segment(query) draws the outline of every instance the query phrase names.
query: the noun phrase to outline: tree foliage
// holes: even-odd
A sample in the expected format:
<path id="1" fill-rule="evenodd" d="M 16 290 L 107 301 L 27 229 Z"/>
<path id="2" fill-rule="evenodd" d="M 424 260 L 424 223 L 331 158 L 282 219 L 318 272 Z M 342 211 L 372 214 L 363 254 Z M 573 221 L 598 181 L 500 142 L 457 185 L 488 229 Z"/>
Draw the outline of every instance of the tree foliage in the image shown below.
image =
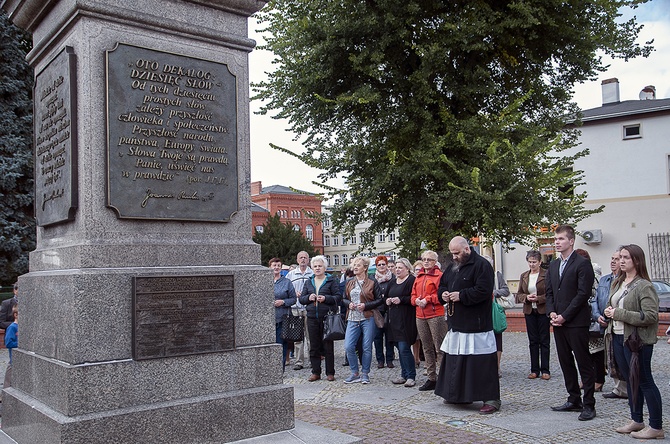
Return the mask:
<path id="1" fill-rule="evenodd" d="M 305 238 L 300 231 L 295 231 L 290 223 L 281 223 L 279 215 L 269 216 L 263 227 L 263 231 L 259 233 L 256 229 L 253 236 L 253 241 L 261 245 L 261 259 L 263 265 L 267 265 L 269 260 L 274 257 L 278 257 L 282 259 L 282 263 L 287 264 L 295 263 L 297 255 L 300 251 L 305 251 L 312 257 L 318 254 L 314 249 L 310 241 Z"/>
<path id="2" fill-rule="evenodd" d="M 356 224 L 370 219 L 369 236 L 399 227 L 405 251 L 413 251 L 422 240 L 439 251 L 446 251 L 446 243 L 453 234 L 486 236 L 490 241 L 530 240 L 534 235 L 530 227 L 558 222 L 577 222 L 593 212 L 584 209 L 585 193 L 563 193 L 564 189 L 583 185 L 583 172 L 572 170 L 575 160 L 589 153 L 575 149 L 577 130 L 565 130 L 565 117 L 578 111 L 571 101 L 573 84 L 591 79 L 604 68 L 597 51 L 624 58 L 649 55 L 651 42 L 641 46 L 635 43 L 640 27 L 634 19 L 617 24 L 619 7 L 634 7 L 645 0 L 592 0 L 588 1 L 530 0 L 273 0 L 258 17 L 265 27 L 266 48 L 274 53 L 277 69 L 255 87 L 256 98 L 263 101 L 261 112 L 289 120 L 291 130 L 303 137 L 304 153 L 294 154 L 308 165 L 322 169 L 321 182 L 336 178 L 346 181 L 344 189 L 325 188 L 328 196 L 335 199 L 331 219 L 342 232 L 352 232 Z"/>
<path id="3" fill-rule="evenodd" d="M 8 285 L 14 282 L 17 276 L 28 271 L 28 253 L 35 248 L 35 224 L 33 216 L 33 194 L 34 190 L 33 175 L 32 134 L 32 99 L 33 71 L 26 62 L 26 55 L 31 47 L 30 35 L 14 26 L 3 11 L 0 14 L 0 283 Z"/>

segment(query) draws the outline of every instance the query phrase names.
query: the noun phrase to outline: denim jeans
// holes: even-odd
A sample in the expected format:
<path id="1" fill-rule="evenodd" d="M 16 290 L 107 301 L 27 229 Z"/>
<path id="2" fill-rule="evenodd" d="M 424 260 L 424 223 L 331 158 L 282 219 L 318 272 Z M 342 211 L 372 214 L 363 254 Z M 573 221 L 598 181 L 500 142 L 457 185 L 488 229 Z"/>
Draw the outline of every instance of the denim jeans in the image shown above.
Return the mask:
<path id="1" fill-rule="evenodd" d="M 358 374 L 359 370 L 358 361 L 356 353 L 356 345 L 361 334 L 363 338 L 363 350 L 362 357 L 361 372 L 369 375 L 372 358 L 372 346 L 376 328 L 373 316 L 362 321 L 348 321 L 345 336 L 345 349 L 352 374 Z"/>
<path id="2" fill-rule="evenodd" d="M 651 360 L 653 352 L 653 345 L 644 345 L 639 353 L 639 385 L 636 403 L 633 404 L 630 382 L 626 383 L 629 397 L 628 401 L 631 413 L 631 419 L 639 423 L 643 422 L 643 405 L 646 400 L 649 415 L 649 426 L 655 429 L 662 429 L 662 402 L 660 392 L 654 381 L 651 371 Z M 613 349 L 617 365 L 627 381 L 629 381 L 629 364 L 632 353 L 624 344 L 623 335 L 616 335 L 613 336 Z"/>
<path id="3" fill-rule="evenodd" d="M 399 351 L 399 360 L 401 368 L 401 376 L 406 379 L 416 379 L 416 370 L 414 358 L 411 348 L 412 345 L 405 341 L 400 341 L 396 343 Z"/>

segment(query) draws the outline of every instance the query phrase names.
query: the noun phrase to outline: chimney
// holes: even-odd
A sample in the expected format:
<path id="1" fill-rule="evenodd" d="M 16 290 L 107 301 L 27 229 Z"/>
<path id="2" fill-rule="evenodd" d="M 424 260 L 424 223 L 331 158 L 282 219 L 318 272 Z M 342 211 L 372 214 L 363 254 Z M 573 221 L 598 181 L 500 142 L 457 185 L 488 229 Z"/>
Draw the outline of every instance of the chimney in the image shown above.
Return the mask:
<path id="1" fill-rule="evenodd" d="M 601 84 L 602 88 L 602 104 L 604 105 L 618 103 L 620 102 L 619 82 L 617 78 L 613 78 L 609 79 L 603 80 Z"/>
<path id="2" fill-rule="evenodd" d="M 646 85 L 641 91 L 639 95 L 639 99 L 642 100 L 655 100 L 656 96 L 656 91 L 655 86 L 651 85 Z"/>
<path id="3" fill-rule="evenodd" d="M 252 196 L 261 194 L 262 186 L 262 185 L 261 181 L 251 182 L 251 194 Z"/>

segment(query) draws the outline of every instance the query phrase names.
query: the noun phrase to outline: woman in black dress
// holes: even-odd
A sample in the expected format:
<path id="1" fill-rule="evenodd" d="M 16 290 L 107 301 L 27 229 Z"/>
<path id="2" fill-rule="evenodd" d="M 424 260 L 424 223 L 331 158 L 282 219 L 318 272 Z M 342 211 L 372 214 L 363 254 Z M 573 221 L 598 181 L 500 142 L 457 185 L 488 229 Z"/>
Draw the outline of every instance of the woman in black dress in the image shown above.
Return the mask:
<path id="1" fill-rule="evenodd" d="M 411 303 L 411 295 L 415 277 L 411 274 L 412 266 L 406 258 L 401 258 L 396 261 L 396 277 L 391 281 L 386 294 L 385 302 L 388 308 L 388 316 L 385 328 L 389 341 L 396 342 L 399 352 L 399 360 L 401 368 L 401 376 L 393 380 L 393 384 L 403 384 L 407 387 L 414 387 L 416 378 L 416 369 L 411 347 L 416 341 L 417 336 L 416 319 L 416 309 Z"/>

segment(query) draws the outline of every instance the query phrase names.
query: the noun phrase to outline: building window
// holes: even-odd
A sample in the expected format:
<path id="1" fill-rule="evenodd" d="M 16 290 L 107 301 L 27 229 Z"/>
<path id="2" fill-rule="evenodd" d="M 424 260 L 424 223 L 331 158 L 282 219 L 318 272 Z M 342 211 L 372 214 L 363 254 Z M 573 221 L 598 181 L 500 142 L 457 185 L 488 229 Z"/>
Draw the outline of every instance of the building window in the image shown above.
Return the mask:
<path id="1" fill-rule="evenodd" d="M 293 230 L 296 231 L 300 231 L 300 227 L 301 228 L 299 224 L 294 224 L 293 226 Z"/>
<path id="2" fill-rule="evenodd" d="M 329 235 L 325 235 L 324 240 L 324 246 L 328 247 L 329 245 L 330 247 L 330 237 Z"/>
<path id="3" fill-rule="evenodd" d="M 347 254 L 343 254 L 342 257 L 342 265 L 347 265 L 349 264 L 348 260 L 348 256 Z"/>
<path id="4" fill-rule="evenodd" d="M 330 263 L 331 260 L 330 255 L 327 255 L 325 256 L 328 262 Z"/>
<path id="5" fill-rule="evenodd" d="M 641 138 L 641 125 L 639 124 L 636 124 L 632 125 L 624 125 L 623 128 L 623 139 L 630 139 Z"/>
<path id="6" fill-rule="evenodd" d="M 305 229 L 305 235 L 308 240 L 312 241 L 313 239 L 313 226 L 308 224 Z"/>
<path id="7" fill-rule="evenodd" d="M 259 233 L 263 233 L 264 228 L 263 225 L 259 225 L 255 227 L 256 231 Z"/>
<path id="8" fill-rule="evenodd" d="M 332 241 L 332 245 L 334 246 L 338 246 L 339 242 L 339 237 L 336 235 L 334 235 Z"/>
<path id="9" fill-rule="evenodd" d="M 362 244 L 364 243 L 363 237 L 363 233 L 361 233 L 363 232 L 359 233 L 359 243 Z"/>
<path id="10" fill-rule="evenodd" d="M 330 219 L 328 218 L 324 218 L 323 221 L 324 228 L 329 228 L 330 226 Z"/>
<path id="11" fill-rule="evenodd" d="M 386 237 L 383 233 L 379 233 L 378 236 L 378 241 L 380 242 L 384 242 L 386 241 Z"/>
<path id="12" fill-rule="evenodd" d="M 334 259 L 333 264 L 334 266 L 338 266 L 339 264 L 339 255 L 334 255 Z"/>
<path id="13" fill-rule="evenodd" d="M 395 252 L 393 251 L 386 255 L 390 258 L 389 259 L 395 262 L 397 258 L 397 256 Z"/>
<path id="14" fill-rule="evenodd" d="M 395 232 L 391 232 L 388 237 L 388 241 L 393 242 L 397 241 L 396 240 L 396 234 Z"/>
<path id="15" fill-rule="evenodd" d="M 343 235 L 342 238 L 342 246 L 347 245 L 348 241 L 348 238 Z"/>
<path id="16" fill-rule="evenodd" d="M 358 244 L 357 243 L 357 236 L 354 232 L 354 234 L 351 238 L 350 240 L 352 245 Z"/>

